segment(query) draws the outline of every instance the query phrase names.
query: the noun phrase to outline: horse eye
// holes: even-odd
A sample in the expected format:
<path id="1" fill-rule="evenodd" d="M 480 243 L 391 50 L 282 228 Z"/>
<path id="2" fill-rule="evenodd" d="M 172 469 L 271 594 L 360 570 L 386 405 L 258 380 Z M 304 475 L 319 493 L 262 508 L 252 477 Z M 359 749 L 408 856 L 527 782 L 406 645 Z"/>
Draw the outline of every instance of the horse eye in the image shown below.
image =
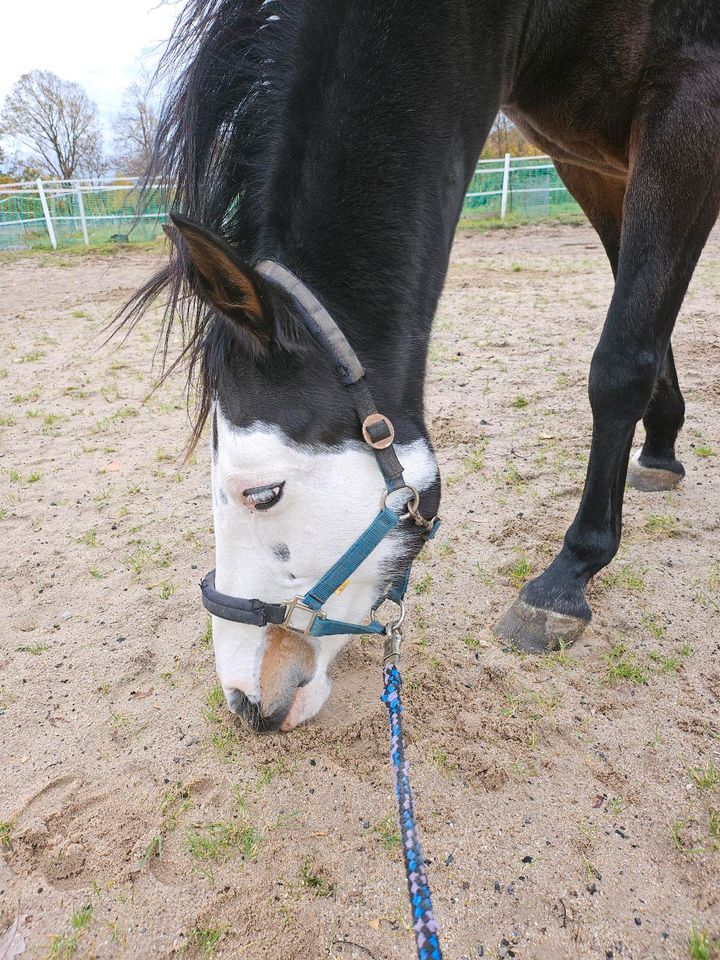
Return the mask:
<path id="1" fill-rule="evenodd" d="M 285 480 L 283 482 L 260 487 L 250 488 L 243 491 L 242 495 L 245 505 L 256 510 L 268 510 L 277 504 L 282 498 L 284 490 Z"/>

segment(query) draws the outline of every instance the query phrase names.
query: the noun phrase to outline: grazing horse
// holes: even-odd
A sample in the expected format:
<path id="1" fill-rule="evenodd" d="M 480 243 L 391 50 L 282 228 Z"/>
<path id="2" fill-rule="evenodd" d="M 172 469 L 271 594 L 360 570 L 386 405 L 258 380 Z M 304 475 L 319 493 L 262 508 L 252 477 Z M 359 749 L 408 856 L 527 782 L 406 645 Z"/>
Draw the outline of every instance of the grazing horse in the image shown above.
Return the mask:
<path id="1" fill-rule="evenodd" d="M 526 586 L 496 630 L 523 650 L 542 651 L 579 636 L 591 617 L 585 587 L 618 551 L 625 480 L 641 490 L 668 490 L 685 474 L 674 448 L 685 415 L 670 343 L 675 319 L 720 205 L 720 4 L 715 0 L 237 0 L 190 0 L 176 26 L 163 66 L 172 72 L 152 173 L 174 184 L 171 261 L 134 297 L 125 316 L 133 321 L 159 292 L 169 293 L 168 323 L 179 316 L 190 365 L 201 387 L 195 437 L 210 417 L 218 591 L 277 603 L 306 590 L 365 528 L 376 512 L 383 482 L 359 433 L 347 390 L 297 318 L 297 303 L 256 265 L 263 260 L 277 261 L 302 280 L 333 317 L 364 364 L 377 407 L 394 425 L 398 454 L 429 518 L 439 506 L 439 474 L 423 415 L 423 384 L 430 331 L 467 185 L 498 109 L 505 110 L 532 142 L 547 151 L 599 234 L 616 278 L 615 291 L 590 371 L 589 396 L 595 423 L 584 495 L 560 552 L 545 571 Z M 213 622 L 217 668 L 230 708 L 256 726 L 290 728 L 318 712 L 329 692 L 327 668 L 346 640 L 299 637 L 278 626 L 261 629 L 220 620 Z M 419 531 L 402 526 L 355 572 L 327 607 L 333 617 L 362 619 L 396 571 L 420 549 Z M 643 418 L 647 438 L 627 471 L 634 431 Z"/>

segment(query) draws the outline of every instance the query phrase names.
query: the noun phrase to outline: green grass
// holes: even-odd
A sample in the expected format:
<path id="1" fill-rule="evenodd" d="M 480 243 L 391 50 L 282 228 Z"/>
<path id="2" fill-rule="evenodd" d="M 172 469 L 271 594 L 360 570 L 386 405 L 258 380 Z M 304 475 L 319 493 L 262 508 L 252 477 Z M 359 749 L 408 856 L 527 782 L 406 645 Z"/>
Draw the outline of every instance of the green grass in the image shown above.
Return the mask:
<path id="1" fill-rule="evenodd" d="M 42 359 L 46 356 L 45 352 L 40 350 L 34 350 L 20 357 L 17 362 L 20 363 L 31 363 L 36 362 Z"/>
<path id="2" fill-rule="evenodd" d="M 312 891 L 318 897 L 327 897 L 332 895 L 334 891 L 333 885 L 326 879 L 321 870 L 319 870 L 313 865 L 312 861 L 308 859 L 303 864 L 300 871 L 300 882 L 302 886 Z"/>
<path id="3" fill-rule="evenodd" d="M 163 583 L 160 588 L 160 598 L 163 600 L 168 600 L 174 595 L 175 589 L 173 585 L 169 583 Z"/>
<path id="4" fill-rule="evenodd" d="M 49 644 L 42 642 L 38 642 L 31 644 L 22 646 L 17 648 L 18 652 L 24 652 L 36 656 L 43 653 L 49 649 Z"/>
<path id="5" fill-rule="evenodd" d="M 638 665 L 634 654 L 629 653 L 624 643 L 617 643 L 603 658 L 607 665 L 607 669 L 603 677 L 603 682 L 611 685 L 620 682 L 627 682 L 633 685 L 644 685 L 647 681 L 647 676 Z"/>
<path id="6" fill-rule="evenodd" d="M 7 427 L 15 425 L 15 419 L 13 415 L 10 414 L 6 415 L 0 415 L 0 427 Z"/>
<path id="7" fill-rule="evenodd" d="M 188 935 L 188 942 L 200 952 L 204 958 L 212 957 L 216 950 L 220 940 L 227 931 L 227 927 L 195 927 Z"/>
<path id="8" fill-rule="evenodd" d="M 516 559 L 507 564 L 504 570 L 512 585 L 518 589 L 522 587 L 531 577 L 533 570 L 533 566 L 529 558 L 518 549 Z"/>
<path id="9" fill-rule="evenodd" d="M 427 572 L 423 577 L 414 584 L 414 590 L 415 594 L 420 595 L 427 593 L 429 591 L 432 584 L 432 576 Z"/>
<path id="10" fill-rule="evenodd" d="M 97 538 L 97 532 L 94 528 L 87 531 L 76 540 L 77 543 L 92 547 L 98 547 Z"/>
<path id="11" fill-rule="evenodd" d="M 711 447 L 707 445 L 701 445 L 694 448 L 695 455 L 701 458 L 710 458 L 716 456 L 716 451 Z"/>
<path id="12" fill-rule="evenodd" d="M 646 590 L 646 583 L 644 577 L 646 571 L 637 569 L 630 564 L 625 564 L 605 576 L 605 582 L 609 587 L 619 586 L 635 592 L 640 592 Z"/>
<path id="13" fill-rule="evenodd" d="M 703 768 L 692 768 L 689 772 L 691 777 L 695 784 L 700 790 L 707 791 L 720 788 L 720 769 L 710 760 Z"/>
<path id="14" fill-rule="evenodd" d="M 516 409 L 524 409 L 529 405 L 529 401 L 526 397 L 522 395 L 517 395 L 511 403 L 511 406 Z"/>
<path id="15" fill-rule="evenodd" d="M 72 913 L 70 921 L 71 932 L 52 937 L 46 960 L 70 960 L 75 956 L 80 940 L 92 921 L 93 915 L 92 903 L 88 901 L 85 905 Z"/>
<path id="16" fill-rule="evenodd" d="M 236 817 L 228 822 L 216 822 L 199 825 L 188 830 L 186 835 L 188 851 L 192 857 L 202 861 L 223 862 L 238 853 L 244 860 L 251 860 L 256 857 L 264 835 L 241 817 Z"/>
<path id="17" fill-rule="evenodd" d="M 480 438 L 470 455 L 466 458 L 465 463 L 466 470 L 469 474 L 481 472 L 485 466 L 485 458 L 488 442 L 486 438 Z"/>
<path id="18" fill-rule="evenodd" d="M 650 533 L 656 536 L 663 536 L 672 537 L 679 536 L 682 532 L 677 518 L 670 515 L 650 515 L 645 522 L 645 529 Z"/>
<path id="19" fill-rule="evenodd" d="M 11 821 L 0 821 L 0 847 L 7 849 L 11 849 L 12 845 L 12 832 L 13 826 Z"/>
<path id="20" fill-rule="evenodd" d="M 693 923 L 690 932 L 688 942 L 688 955 L 691 960 L 714 960 L 720 950 L 720 939 L 712 939 L 706 931 L 697 929 Z"/>
<path id="21" fill-rule="evenodd" d="M 396 819 L 393 814 L 386 817 L 373 827 L 373 832 L 378 838 L 380 844 L 383 849 L 388 852 L 393 852 L 398 851 L 401 847 L 401 837 L 398 831 Z"/>
<path id="22" fill-rule="evenodd" d="M 672 656 L 668 656 L 658 651 L 650 651 L 649 656 L 650 660 L 657 664 L 662 672 L 668 674 L 672 674 L 677 673 L 679 666 L 679 662 L 677 658 Z"/>

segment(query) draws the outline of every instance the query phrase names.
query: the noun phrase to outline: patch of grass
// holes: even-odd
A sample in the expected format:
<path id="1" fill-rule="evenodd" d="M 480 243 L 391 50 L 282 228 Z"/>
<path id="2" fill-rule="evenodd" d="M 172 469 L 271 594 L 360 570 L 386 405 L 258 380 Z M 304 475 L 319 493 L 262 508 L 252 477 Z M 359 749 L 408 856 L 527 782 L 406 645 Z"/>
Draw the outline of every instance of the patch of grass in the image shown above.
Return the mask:
<path id="1" fill-rule="evenodd" d="M 707 445 L 701 445 L 694 448 L 695 455 L 701 458 L 710 458 L 716 456 L 716 451 L 711 447 Z"/>
<path id="2" fill-rule="evenodd" d="M 234 854 L 238 854 L 245 860 L 251 860 L 256 857 L 264 835 L 242 817 L 238 816 L 227 822 L 216 822 L 199 825 L 187 831 L 187 847 L 191 856 L 200 861 L 224 862 Z"/>
<path id="3" fill-rule="evenodd" d="M 176 590 L 172 584 L 166 582 L 161 585 L 160 590 L 160 598 L 163 600 L 167 600 L 171 598 Z"/>
<path id="4" fill-rule="evenodd" d="M 620 586 L 632 591 L 640 592 L 646 590 L 646 583 L 644 577 L 646 570 L 640 570 L 629 564 L 624 564 L 618 569 L 611 572 L 605 576 L 605 582 L 609 587 Z"/>
<path id="5" fill-rule="evenodd" d="M 13 415 L 9 414 L 5 415 L 0 415 L 0 427 L 7 427 L 15 425 L 15 419 Z"/>
<path id="6" fill-rule="evenodd" d="M 626 645 L 622 642 L 615 645 L 603 658 L 608 665 L 602 682 L 609 684 L 614 684 L 620 681 L 628 682 L 633 685 L 643 685 L 647 683 L 647 676 L 638 665 L 634 654 L 628 652 Z"/>
<path id="7" fill-rule="evenodd" d="M 309 889 L 318 897 L 325 897 L 332 896 L 334 889 L 333 885 L 327 880 L 322 871 L 314 866 L 311 860 L 307 859 L 303 864 L 300 871 L 300 882 L 302 886 Z"/>
<path id="8" fill-rule="evenodd" d="M 688 940 L 688 955 L 691 960 L 714 960 L 720 950 L 720 940 L 711 938 L 706 930 L 698 930 L 693 923 L 691 928 Z"/>
<path id="9" fill-rule="evenodd" d="M 205 628 L 200 642 L 203 647 L 210 648 L 212 645 L 212 620 L 211 616 L 208 616 L 206 622 Z"/>
<path id="10" fill-rule="evenodd" d="M 137 576 L 144 572 L 149 565 L 158 568 L 165 568 L 171 564 L 171 554 L 167 551 L 163 551 L 162 545 L 158 542 L 147 542 L 140 539 L 129 541 L 133 551 L 125 557 L 125 565 Z"/>
<path id="11" fill-rule="evenodd" d="M 513 586 L 519 589 L 530 579 L 533 571 L 533 566 L 530 560 L 524 552 L 516 550 L 516 558 L 505 566 L 504 571 Z"/>
<path id="12" fill-rule="evenodd" d="M 523 395 L 517 395 L 511 403 L 511 406 L 516 409 L 522 409 L 526 408 L 529 404 L 529 400 Z"/>
<path id="13" fill-rule="evenodd" d="M 613 795 L 608 802 L 608 810 L 614 817 L 618 817 L 626 808 L 625 802 L 619 797 Z"/>
<path id="14" fill-rule="evenodd" d="M 266 764 L 261 768 L 260 775 L 257 780 L 256 789 L 260 790 L 267 786 L 277 777 L 291 772 L 291 768 L 285 760 L 281 759 L 275 762 Z"/>
<path id="15" fill-rule="evenodd" d="M 423 577 L 414 584 L 414 590 L 415 594 L 420 595 L 427 593 L 429 591 L 432 584 L 432 576 L 427 572 Z"/>
<path id="16" fill-rule="evenodd" d="M 679 662 L 676 657 L 666 655 L 659 651 L 652 651 L 648 654 L 650 659 L 659 666 L 662 673 L 671 674 L 677 673 L 679 666 Z"/>
<path id="17" fill-rule="evenodd" d="M 487 438 L 481 437 L 477 442 L 472 452 L 465 460 L 465 468 L 468 473 L 476 473 L 482 471 L 485 467 L 485 456 L 488 444 Z"/>
<path id="18" fill-rule="evenodd" d="M 80 940 L 92 921 L 93 915 L 92 903 L 88 901 L 85 905 L 72 913 L 70 921 L 71 932 L 65 934 L 52 936 L 46 960 L 70 960 L 75 956 Z"/>
<path id="19" fill-rule="evenodd" d="M 77 543 L 92 547 L 98 547 L 97 538 L 97 532 L 94 528 L 87 531 L 76 540 Z"/>
<path id="20" fill-rule="evenodd" d="M 651 634 L 658 642 L 666 638 L 666 624 L 656 615 L 648 612 L 644 612 L 641 618 L 641 623 Z"/>
<path id="21" fill-rule="evenodd" d="M 42 642 L 38 642 L 31 644 L 22 646 L 17 648 L 18 652 L 24 652 L 36 656 L 43 653 L 49 649 L 49 644 Z"/>
<path id="22" fill-rule="evenodd" d="M 41 473 L 36 471 L 32 473 L 27 476 L 27 484 L 33 484 L 37 482 L 41 479 Z"/>
<path id="23" fill-rule="evenodd" d="M 46 356 L 45 352 L 40 350 L 34 350 L 18 358 L 17 363 L 31 363 L 36 362 L 42 359 Z"/>
<path id="24" fill-rule="evenodd" d="M 43 416 L 42 421 L 43 419 L 42 434 L 50 436 L 58 436 L 60 432 L 59 425 L 67 419 L 64 415 L 50 413 Z"/>
<path id="25" fill-rule="evenodd" d="M 467 634 L 463 638 L 463 643 L 466 648 L 471 651 L 479 649 L 483 646 L 483 642 L 478 638 L 472 635 Z"/>
<path id="26" fill-rule="evenodd" d="M 670 515 L 650 515 L 645 522 L 645 529 L 650 533 L 656 536 L 661 536 L 674 537 L 679 536 L 682 532 L 677 518 Z"/>
<path id="27" fill-rule="evenodd" d="M 196 927 L 190 931 L 187 938 L 189 943 L 194 947 L 199 950 L 204 958 L 208 958 L 213 956 L 221 939 L 227 931 L 227 927 Z"/>
<path id="28" fill-rule="evenodd" d="M 11 821 L 0 821 L 0 847 L 7 849 L 12 849 L 12 833 L 13 825 Z"/>
<path id="29" fill-rule="evenodd" d="M 716 789 L 720 787 L 720 769 L 710 760 L 704 767 L 698 768 L 691 768 L 689 773 L 693 781 L 698 788 L 703 791 L 707 791 Z"/>
<path id="30" fill-rule="evenodd" d="M 401 837 L 398 831 L 396 819 L 393 813 L 386 817 L 372 828 L 373 833 L 377 836 L 380 844 L 383 849 L 388 852 L 395 852 L 399 850 L 401 846 Z"/>
<path id="31" fill-rule="evenodd" d="M 165 792 L 161 805 L 161 811 L 162 821 L 158 833 L 150 840 L 143 857 L 143 863 L 147 864 L 152 858 L 161 858 L 164 847 L 166 836 L 176 828 L 180 817 L 190 806 L 190 794 L 188 789 L 178 785 Z"/>

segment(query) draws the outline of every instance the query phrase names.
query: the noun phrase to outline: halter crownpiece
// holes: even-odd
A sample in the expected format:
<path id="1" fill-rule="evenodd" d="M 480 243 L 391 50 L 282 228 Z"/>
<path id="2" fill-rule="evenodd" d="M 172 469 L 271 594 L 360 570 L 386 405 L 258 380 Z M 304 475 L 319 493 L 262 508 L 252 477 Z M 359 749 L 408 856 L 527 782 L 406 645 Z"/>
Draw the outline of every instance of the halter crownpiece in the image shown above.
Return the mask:
<path id="1" fill-rule="evenodd" d="M 215 588 L 215 570 L 211 571 L 201 582 L 203 604 L 211 614 L 225 620 L 254 626 L 279 625 L 295 633 L 308 637 L 339 635 L 389 635 L 388 629 L 398 624 L 382 624 L 373 615 L 386 598 L 402 606 L 410 572 L 410 565 L 398 575 L 373 610 L 369 624 L 357 624 L 329 619 L 322 608 L 329 599 L 398 525 L 402 521 L 410 519 L 423 530 L 424 539 L 433 539 L 440 524 L 439 518 L 426 519 L 419 512 L 420 497 L 418 491 L 404 480 L 403 468 L 394 449 L 395 430 L 389 418 L 379 413 L 366 382 L 364 368 L 345 336 L 324 306 L 299 278 L 280 264 L 266 259 L 257 266 L 258 273 L 280 286 L 293 297 L 298 307 L 298 318 L 324 352 L 330 356 L 341 381 L 350 392 L 360 424 L 363 438 L 373 452 L 386 485 L 381 500 L 379 513 L 367 529 L 307 593 L 280 604 L 234 597 L 220 592 Z M 400 515 L 385 505 L 389 494 L 407 490 L 406 512 Z"/>

